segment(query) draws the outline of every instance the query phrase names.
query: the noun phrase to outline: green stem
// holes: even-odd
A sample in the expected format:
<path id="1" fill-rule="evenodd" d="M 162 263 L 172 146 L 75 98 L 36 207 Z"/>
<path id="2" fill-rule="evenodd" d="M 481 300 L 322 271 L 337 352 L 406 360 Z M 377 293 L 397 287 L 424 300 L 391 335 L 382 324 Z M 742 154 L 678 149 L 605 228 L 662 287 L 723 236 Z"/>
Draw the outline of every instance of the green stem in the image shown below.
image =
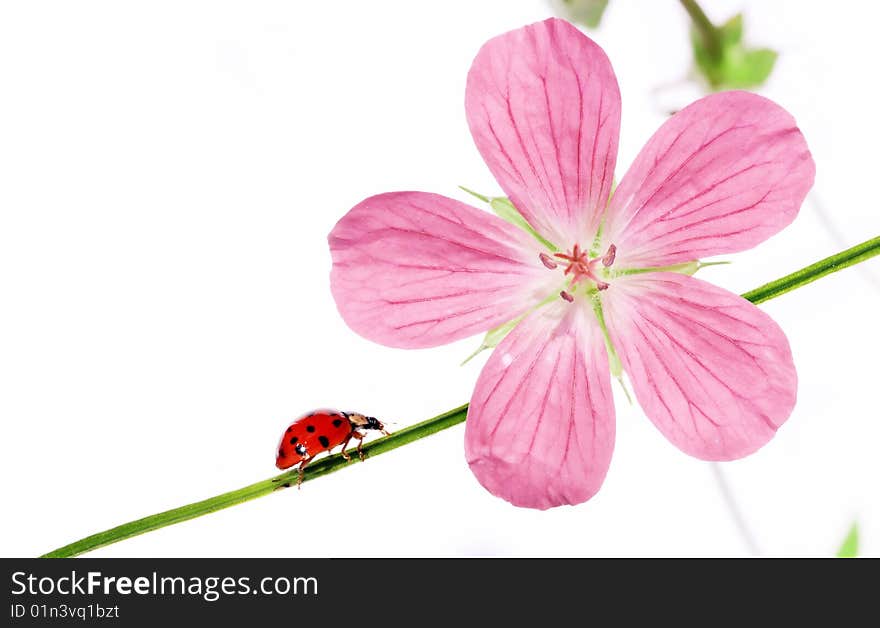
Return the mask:
<path id="1" fill-rule="evenodd" d="M 298 472 L 294 469 L 265 480 L 207 499 L 136 520 L 84 538 L 45 554 L 40 558 L 57 558 L 72 557 L 126 539 L 151 531 L 188 520 L 257 498 L 296 484 Z M 465 421 L 468 406 L 464 405 L 425 421 L 400 430 L 386 437 L 364 444 L 363 453 L 365 458 L 376 456 Z M 355 462 L 358 457 L 352 456 L 352 461 L 346 461 L 340 453 L 310 464 L 304 471 L 302 481 L 306 482 L 338 470 Z"/>
<path id="2" fill-rule="evenodd" d="M 695 28 L 702 38 L 706 50 L 711 59 L 716 63 L 720 61 L 722 56 L 722 49 L 721 36 L 719 30 L 711 21 L 696 1 L 697 0 L 680 0 L 681 4 L 688 13 L 692 21 Z"/>
<path id="3" fill-rule="evenodd" d="M 871 258 L 880 254 L 880 236 L 872 239 L 833 255 L 783 277 L 745 293 L 741 295 L 753 303 L 758 304 L 810 283 L 820 278 Z"/>
<path id="4" fill-rule="evenodd" d="M 254 484 L 201 501 L 136 520 L 84 538 L 41 556 L 47 558 L 72 557 L 144 533 L 188 520 L 263 496 L 296 483 L 297 471 L 293 470 Z M 880 237 L 876 237 L 748 292 L 743 297 L 756 304 L 763 302 L 812 282 L 822 277 L 858 263 L 880 254 Z M 378 455 L 463 422 L 469 409 L 466 404 L 433 418 L 400 430 L 389 436 L 365 444 L 363 450 L 366 457 Z M 330 473 L 355 463 L 346 461 L 338 454 L 323 459 L 307 467 L 302 475 L 305 482 Z"/>

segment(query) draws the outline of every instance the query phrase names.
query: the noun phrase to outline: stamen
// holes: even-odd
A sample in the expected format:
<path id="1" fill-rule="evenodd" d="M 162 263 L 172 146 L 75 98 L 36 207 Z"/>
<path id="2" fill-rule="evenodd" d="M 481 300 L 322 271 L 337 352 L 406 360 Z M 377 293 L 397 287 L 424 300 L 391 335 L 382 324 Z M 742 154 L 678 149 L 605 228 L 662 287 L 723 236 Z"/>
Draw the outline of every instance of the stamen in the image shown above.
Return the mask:
<path id="1" fill-rule="evenodd" d="M 582 281 L 587 280 L 594 282 L 598 290 L 606 290 L 610 285 L 606 282 L 601 280 L 597 275 L 597 267 L 600 262 L 607 268 L 614 263 L 616 255 L 616 246 L 612 243 L 603 257 L 590 259 L 588 250 L 581 250 L 579 244 L 574 244 L 570 252 L 553 254 L 553 257 L 567 263 L 564 270 L 564 275 L 572 277 L 570 285 L 575 285 Z M 546 267 L 551 269 L 556 267 L 557 263 L 551 259 L 549 255 L 543 253 L 538 256 Z M 563 291 L 560 296 L 565 299 L 571 301 L 571 296 Z"/>
<path id="2" fill-rule="evenodd" d="M 606 267 L 610 267 L 614 262 L 616 254 L 616 246 L 613 244 L 611 244 L 602 259 L 602 264 Z"/>
<path id="3" fill-rule="evenodd" d="M 574 297 L 569 293 L 564 290 L 560 292 L 560 297 L 561 297 L 568 302 L 572 302 L 574 301 Z"/>
<path id="4" fill-rule="evenodd" d="M 557 268 L 558 264 L 554 262 L 550 256 L 543 252 L 539 254 L 539 258 L 545 267 L 551 270 Z"/>

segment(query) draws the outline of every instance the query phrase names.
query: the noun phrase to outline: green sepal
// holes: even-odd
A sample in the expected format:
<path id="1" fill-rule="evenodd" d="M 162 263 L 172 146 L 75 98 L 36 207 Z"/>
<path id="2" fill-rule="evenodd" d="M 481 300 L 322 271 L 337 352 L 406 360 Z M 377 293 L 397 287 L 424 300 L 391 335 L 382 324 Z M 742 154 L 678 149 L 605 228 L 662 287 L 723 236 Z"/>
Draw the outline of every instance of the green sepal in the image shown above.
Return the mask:
<path id="1" fill-rule="evenodd" d="M 616 277 L 656 272 L 673 272 L 692 276 L 698 271 L 703 268 L 713 266 L 730 264 L 732 262 L 726 261 L 704 262 L 697 260 L 695 261 L 687 262 L 661 267 L 629 268 L 611 271 L 606 273 L 606 278 L 610 279 Z"/>
<path id="2" fill-rule="evenodd" d="M 604 317 L 600 294 L 597 289 L 593 289 L 589 293 L 594 313 L 598 321 L 603 334 L 610 370 L 613 377 L 618 381 L 624 392 L 630 404 L 634 403 L 630 393 L 623 379 L 623 369 L 622 364 L 610 337 Z"/>
<path id="3" fill-rule="evenodd" d="M 510 200 L 505 197 L 490 197 L 473 191 L 463 186 L 459 186 L 459 188 L 484 202 L 488 203 L 494 213 L 507 222 L 527 232 L 549 250 L 553 252 L 559 251 L 557 247 L 538 233 L 519 212 Z"/>
<path id="4" fill-rule="evenodd" d="M 509 334 L 520 321 L 524 318 L 525 314 L 516 318 L 488 331 L 479 347 L 460 364 L 464 365 L 484 350 L 494 348 Z"/>
<path id="5" fill-rule="evenodd" d="M 510 223 L 522 229 L 532 233 L 537 237 L 531 225 L 526 221 L 508 198 L 504 197 L 494 197 L 489 199 L 489 205 L 493 212 L 501 218 Z"/>

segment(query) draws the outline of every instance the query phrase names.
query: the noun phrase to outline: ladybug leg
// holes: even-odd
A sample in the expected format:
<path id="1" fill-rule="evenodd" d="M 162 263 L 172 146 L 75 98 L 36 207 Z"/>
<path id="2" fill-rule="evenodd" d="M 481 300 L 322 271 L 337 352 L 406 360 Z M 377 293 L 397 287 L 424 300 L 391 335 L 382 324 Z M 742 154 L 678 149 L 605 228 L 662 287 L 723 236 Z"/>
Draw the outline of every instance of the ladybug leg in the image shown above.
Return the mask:
<path id="1" fill-rule="evenodd" d="M 358 440 L 357 451 L 359 457 L 361 461 L 364 461 L 365 456 L 362 450 L 363 442 L 364 435 L 357 431 L 353 431 L 351 436 Z"/>
<path id="2" fill-rule="evenodd" d="M 298 471 L 297 488 L 301 490 L 301 486 L 303 479 L 303 475 L 304 469 L 314 458 L 314 456 L 303 460 L 298 467 Z"/>
<path id="3" fill-rule="evenodd" d="M 352 437 L 352 434 L 349 434 L 343 442 L 342 445 L 341 456 L 347 461 L 351 461 L 351 456 L 346 453 L 346 448 L 348 444 Z"/>

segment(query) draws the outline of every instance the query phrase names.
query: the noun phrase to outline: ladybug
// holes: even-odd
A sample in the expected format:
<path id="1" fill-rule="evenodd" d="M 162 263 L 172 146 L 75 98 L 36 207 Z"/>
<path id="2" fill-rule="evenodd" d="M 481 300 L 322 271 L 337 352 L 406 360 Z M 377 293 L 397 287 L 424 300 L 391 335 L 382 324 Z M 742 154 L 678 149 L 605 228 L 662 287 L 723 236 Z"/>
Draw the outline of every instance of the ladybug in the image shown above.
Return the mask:
<path id="1" fill-rule="evenodd" d="M 364 435 L 363 430 L 377 430 L 388 436 L 383 424 L 375 418 L 352 412 L 342 412 L 330 409 L 319 409 L 303 415 L 294 421 L 285 431 L 281 438 L 276 454 L 276 467 L 283 470 L 299 464 L 298 486 L 302 483 L 303 470 L 319 453 L 330 450 L 342 443 L 342 455 L 345 460 L 351 459 L 345 450 L 350 440 L 354 438 L 358 440 L 357 450 L 360 460 L 364 459 L 362 448 Z"/>

